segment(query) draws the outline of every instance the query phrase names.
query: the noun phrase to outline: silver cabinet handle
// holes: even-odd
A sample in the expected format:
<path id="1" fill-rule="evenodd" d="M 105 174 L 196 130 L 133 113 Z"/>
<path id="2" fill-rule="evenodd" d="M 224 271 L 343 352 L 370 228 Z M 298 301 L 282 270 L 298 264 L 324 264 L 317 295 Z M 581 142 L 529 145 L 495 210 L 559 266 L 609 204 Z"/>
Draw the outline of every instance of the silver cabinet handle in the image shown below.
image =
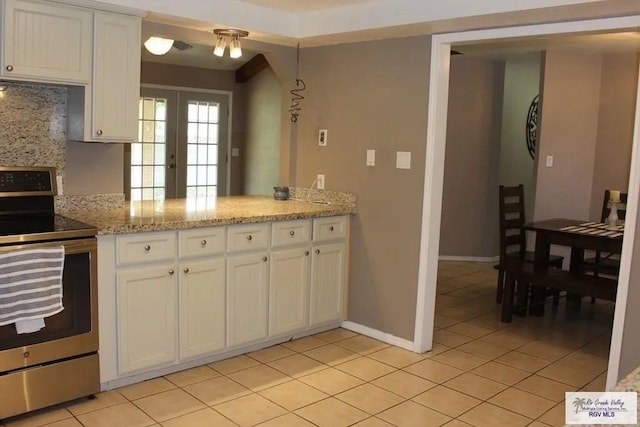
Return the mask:
<path id="1" fill-rule="evenodd" d="M 247 238 L 247 240 L 251 241 L 252 239 L 252 235 L 248 235 Z"/>
<path id="2" fill-rule="evenodd" d="M 295 231 L 291 230 L 289 234 L 291 235 L 289 236 L 293 236 L 291 237 L 295 236 Z"/>
<path id="3" fill-rule="evenodd" d="M 318 254 L 320 254 L 320 250 L 318 249 L 316 249 L 315 253 Z"/>
<path id="4" fill-rule="evenodd" d="M 305 251 L 305 255 L 308 256 L 310 254 L 309 251 Z"/>
<path id="5" fill-rule="evenodd" d="M 201 242 L 201 246 L 203 246 L 203 247 L 207 245 L 207 240 L 202 240 Z"/>
<path id="6" fill-rule="evenodd" d="M 6 69 L 8 72 L 12 72 L 14 69 L 15 68 L 11 65 L 7 65 L 6 68 Z"/>
<path id="7" fill-rule="evenodd" d="M 262 260 L 265 262 L 269 259 L 265 256 L 263 256 Z"/>
<path id="8" fill-rule="evenodd" d="M 151 246 L 149 245 L 145 245 L 144 249 L 147 253 L 148 252 L 151 250 Z"/>
<path id="9" fill-rule="evenodd" d="M 102 129 L 98 129 L 96 132 L 98 136 L 99 136 L 103 135 L 103 131 Z"/>
<path id="10" fill-rule="evenodd" d="M 171 269 L 168 271 L 169 275 L 174 275 L 175 271 L 172 269 Z"/>
<path id="11" fill-rule="evenodd" d="M 185 273 L 189 273 L 190 271 L 191 270 L 187 267 L 183 269 L 184 274 Z"/>
<path id="12" fill-rule="evenodd" d="M 329 229 L 330 231 L 334 231 L 334 226 L 330 226 Z"/>

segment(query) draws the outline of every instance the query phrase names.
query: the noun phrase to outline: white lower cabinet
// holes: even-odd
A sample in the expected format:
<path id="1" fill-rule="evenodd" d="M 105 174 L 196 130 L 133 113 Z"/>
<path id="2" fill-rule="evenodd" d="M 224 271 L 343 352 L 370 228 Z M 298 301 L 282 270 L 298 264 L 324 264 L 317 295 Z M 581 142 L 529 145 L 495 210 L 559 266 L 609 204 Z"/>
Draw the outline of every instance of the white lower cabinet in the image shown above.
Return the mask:
<path id="1" fill-rule="evenodd" d="M 322 327 L 336 326 L 345 318 L 348 217 L 328 217 L 311 220 L 278 221 L 271 223 L 246 224 L 196 229 L 103 236 L 99 239 L 99 299 L 101 338 L 101 382 L 118 381 L 162 369 L 164 373 L 182 363 L 192 366 L 200 360 L 210 360 L 228 351 L 236 354 L 244 348 L 257 348 L 262 343 L 269 344 Z"/>
<path id="2" fill-rule="evenodd" d="M 225 317 L 226 313 L 225 282 L 225 258 L 219 258 L 213 260 L 184 262 L 179 265 L 179 326 L 180 360 L 188 359 L 214 352 L 225 348 Z"/>
<path id="3" fill-rule="evenodd" d="M 176 359 L 177 295 L 177 277 L 174 264 L 169 264 L 128 270 L 117 273 L 117 304 L 119 364 L 119 374 L 124 374 L 141 369 L 173 363 Z"/>
<path id="4" fill-rule="evenodd" d="M 227 257 L 227 345 L 231 347 L 265 339 L 267 335 L 268 283 L 268 258 L 266 252 Z"/>
<path id="5" fill-rule="evenodd" d="M 301 330 L 307 327 L 308 322 L 309 292 L 309 279 L 310 251 L 308 247 L 271 252 L 269 286 L 269 336 L 276 336 Z"/>
<path id="6" fill-rule="evenodd" d="M 312 250 L 311 271 L 309 320 L 309 327 L 335 320 L 343 319 L 346 267 L 346 243 L 333 243 L 329 244 L 315 245 Z"/>

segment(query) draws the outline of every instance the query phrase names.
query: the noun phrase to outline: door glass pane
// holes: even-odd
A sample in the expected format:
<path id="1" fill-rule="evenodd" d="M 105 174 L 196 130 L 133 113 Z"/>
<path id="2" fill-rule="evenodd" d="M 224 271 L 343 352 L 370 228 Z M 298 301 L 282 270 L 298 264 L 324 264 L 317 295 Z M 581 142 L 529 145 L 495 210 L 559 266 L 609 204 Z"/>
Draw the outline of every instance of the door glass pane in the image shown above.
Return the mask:
<path id="1" fill-rule="evenodd" d="M 214 102 L 196 101 L 188 101 L 188 108 L 187 167 L 187 197 L 215 197 L 217 193 L 217 183 L 219 126 L 220 104 Z"/>
<path id="2" fill-rule="evenodd" d="M 131 144 L 131 184 L 130 192 L 132 201 L 141 200 L 163 200 L 165 196 L 166 172 L 166 141 L 167 99 L 162 98 L 142 97 L 139 102 L 139 142 Z"/>

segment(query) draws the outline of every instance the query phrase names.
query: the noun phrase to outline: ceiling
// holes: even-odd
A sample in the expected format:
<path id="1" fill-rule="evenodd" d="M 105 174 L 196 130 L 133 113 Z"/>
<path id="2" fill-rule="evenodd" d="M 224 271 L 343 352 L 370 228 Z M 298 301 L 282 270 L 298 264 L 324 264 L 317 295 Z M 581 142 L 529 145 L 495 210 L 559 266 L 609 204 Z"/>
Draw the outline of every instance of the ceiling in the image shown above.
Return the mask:
<path id="1" fill-rule="evenodd" d="M 373 1 L 374 0 L 242 0 L 242 2 L 266 7 L 299 14 L 299 13 L 314 12 L 348 6 L 356 5 Z"/>
<path id="2" fill-rule="evenodd" d="M 220 57 L 213 55 L 213 41 L 211 45 L 199 44 L 188 42 L 193 48 L 182 50 L 172 48 L 166 55 L 154 55 L 150 53 L 142 46 L 142 50 L 141 61 L 170 64 L 201 68 L 224 70 L 236 70 L 247 62 L 258 53 L 249 49 L 243 48 L 243 54 L 240 58 L 234 59 L 230 58 L 227 49 L 224 56 Z"/>
<path id="3" fill-rule="evenodd" d="M 71 0 L 55 0 L 76 2 L 87 1 L 138 11 L 152 21 L 172 25 L 186 25 L 190 22 L 199 29 L 208 28 L 237 28 L 247 30 L 253 40 L 295 46 L 299 41 L 303 46 L 340 43 L 389 37 L 399 37 L 432 31 L 431 24 L 455 19 L 579 4 L 601 5 L 602 9 L 610 9 L 608 0 L 400 0 L 196 0 Z"/>

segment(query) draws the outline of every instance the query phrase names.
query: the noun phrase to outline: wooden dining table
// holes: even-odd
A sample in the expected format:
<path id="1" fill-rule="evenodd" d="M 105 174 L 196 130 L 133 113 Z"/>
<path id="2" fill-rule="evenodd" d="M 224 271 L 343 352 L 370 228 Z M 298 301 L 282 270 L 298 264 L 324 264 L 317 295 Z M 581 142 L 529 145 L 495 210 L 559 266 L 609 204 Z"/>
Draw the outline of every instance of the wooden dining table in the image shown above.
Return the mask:
<path id="1" fill-rule="evenodd" d="M 586 250 L 614 254 L 620 254 L 622 250 L 622 245 L 624 229 L 624 224 L 611 227 L 601 223 L 588 221 L 562 218 L 557 218 L 532 222 L 525 225 L 525 230 L 536 232 L 535 243 L 534 268 L 539 271 L 548 269 L 551 245 L 559 245 L 571 248 L 569 271 L 577 275 L 584 274 L 584 256 Z M 544 289 L 534 288 L 532 292 L 532 301 L 538 301 L 543 299 Z M 544 304 L 534 304 L 531 309 L 531 313 L 535 315 L 542 315 L 544 311 Z"/>

